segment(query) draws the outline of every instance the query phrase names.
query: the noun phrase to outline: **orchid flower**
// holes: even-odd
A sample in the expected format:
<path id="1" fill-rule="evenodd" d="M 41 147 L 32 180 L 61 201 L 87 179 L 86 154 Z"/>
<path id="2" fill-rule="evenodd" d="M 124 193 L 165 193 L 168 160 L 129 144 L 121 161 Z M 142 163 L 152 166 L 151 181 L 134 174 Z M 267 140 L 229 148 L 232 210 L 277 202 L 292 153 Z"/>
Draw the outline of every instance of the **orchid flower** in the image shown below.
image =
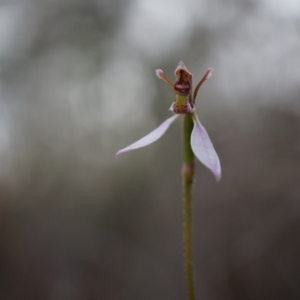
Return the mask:
<path id="1" fill-rule="evenodd" d="M 116 155 L 117 156 L 132 150 L 144 147 L 158 140 L 165 133 L 172 123 L 182 115 L 191 115 L 194 125 L 191 135 L 190 143 L 194 154 L 202 164 L 212 171 L 217 181 L 219 181 L 221 177 L 221 171 L 220 160 L 208 135 L 204 127 L 200 122 L 195 110 L 195 101 L 199 90 L 202 84 L 211 76 L 213 69 L 209 68 L 197 85 L 194 91 L 192 89 L 192 83 L 193 75 L 188 70 L 182 61 L 180 61 L 175 71 L 176 78 L 174 85 L 172 82 L 160 69 L 156 70 L 156 75 L 168 84 L 175 96 L 175 100 L 170 107 L 170 111 L 174 113 L 174 115 L 166 120 L 158 127 L 150 133 L 134 143 L 118 151 Z"/>

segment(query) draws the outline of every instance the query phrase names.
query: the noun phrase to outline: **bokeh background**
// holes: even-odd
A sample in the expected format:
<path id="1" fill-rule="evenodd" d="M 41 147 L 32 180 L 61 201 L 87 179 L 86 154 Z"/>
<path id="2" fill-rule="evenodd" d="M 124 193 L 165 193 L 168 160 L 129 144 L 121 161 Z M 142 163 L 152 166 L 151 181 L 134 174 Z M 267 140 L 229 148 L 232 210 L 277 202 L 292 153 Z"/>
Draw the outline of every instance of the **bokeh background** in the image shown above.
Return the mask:
<path id="1" fill-rule="evenodd" d="M 1 0 L 0 5 L 0 285 L 0 299 L 12 300 L 27 299 L 68 300 L 186 299 L 182 249 L 181 150 L 180 122 L 174 125 L 160 141 L 146 148 L 115 158 L 116 151 L 148 133 L 170 115 L 169 108 L 173 97 L 168 87 L 155 77 L 155 69 L 162 68 L 171 78 L 179 60 L 183 60 L 197 81 L 210 66 L 215 69 L 213 76 L 202 88 L 198 98 L 197 111 L 219 154 L 223 169 L 223 179 L 217 184 L 210 172 L 198 163 L 194 196 L 194 247 L 197 299 L 217 300 L 230 299 L 300 299 L 300 293 L 300 2 L 296 0 L 196 0 L 175 1 L 141 0 Z"/>

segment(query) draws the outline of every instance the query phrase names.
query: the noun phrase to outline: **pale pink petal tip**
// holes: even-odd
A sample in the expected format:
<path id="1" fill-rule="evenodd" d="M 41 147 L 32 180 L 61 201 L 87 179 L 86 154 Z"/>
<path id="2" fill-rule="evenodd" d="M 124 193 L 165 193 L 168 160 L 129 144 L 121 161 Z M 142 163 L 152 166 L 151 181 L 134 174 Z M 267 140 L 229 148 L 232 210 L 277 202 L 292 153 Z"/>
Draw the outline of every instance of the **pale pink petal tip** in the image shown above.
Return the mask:
<path id="1" fill-rule="evenodd" d="M 161 69 L 157 69 L 156 72 L 157 78 L 158 76 L 161 80 L 162 79 L 164 74 L 162 70 Z"/>
<path id="2" fill-rule="evenodd" d="M 207 71 L 207 74 L 206 79 L 210 78 L 212 76 L 212 72 L 215 70 L 213 68 L 209 68 Z"/>
<path id="3" fill-rule="evenodd" d="M 122 154 L 130 151 L 136 149 L 144 147 L 156 141 L 166 132 L 169 127 L 178 117 L 178 115 L 175 115 L 163 122 L 160 126 L 155 129 L 150 133 L 134 143 L 120 150 L 116 153 L 116 157 Z"/>
<path id="4" fill-rule="evenodd" d="M 178 67 L 176 68 L 180 68 L 185 69 L 186 67 L 183 61 L 179 61 Z"/>
<path id="5" fill-rule="evenodd" d="M 207 168 L 211 170 L 215 177 L 218 182 L 221 177 L 221 167 L 219 158 L 209 137 L 205 129 L 202 125 L 198 119 L 196 115 L 193 115 L 194 127 L 191 136 L 191 146 L 194 153 L 200 162 L 204 164 Z"/>
<path id="6" fill-rule="evenodd" d="M 176 69 L 175 70 L 174 74 L 177 75 L 177 72 L 182 70 L 186 72 L 190 75 L 192 76 L 192 75 L 189 70 L 188 70 L 183 62 L 184 61 L 180 61 Z"/>
<path id="7" fill-rule="evenodd" d="M 183 61 L 181 60 L 178 64 L 176 69 L 175 72 L 179 70 L 187 70 L 187 69 Z"/>

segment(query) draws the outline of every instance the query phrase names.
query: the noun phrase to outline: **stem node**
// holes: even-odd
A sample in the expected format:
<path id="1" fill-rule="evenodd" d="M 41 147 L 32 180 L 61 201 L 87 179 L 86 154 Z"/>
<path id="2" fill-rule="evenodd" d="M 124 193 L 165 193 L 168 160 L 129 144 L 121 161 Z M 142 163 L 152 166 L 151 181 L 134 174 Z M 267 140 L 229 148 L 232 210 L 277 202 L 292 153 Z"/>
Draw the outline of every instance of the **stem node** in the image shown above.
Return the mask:
<path id="1" fill-rule="evenodd" d="M 182 177 L 185 182 L 187 182 L 192 183 L 194 178 L 195 168 L 194 163 L 183 163 L 182 170 Z"/>

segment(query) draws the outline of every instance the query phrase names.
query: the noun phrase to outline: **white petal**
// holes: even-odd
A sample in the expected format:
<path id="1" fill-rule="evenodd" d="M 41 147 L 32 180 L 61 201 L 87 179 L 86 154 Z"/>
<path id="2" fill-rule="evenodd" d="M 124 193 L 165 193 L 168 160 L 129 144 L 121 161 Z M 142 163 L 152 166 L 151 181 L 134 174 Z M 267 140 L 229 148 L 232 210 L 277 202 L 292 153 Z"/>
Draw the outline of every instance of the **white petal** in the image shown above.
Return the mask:
<path id="1" fill-rule="evenodd" d="M 117 156 L 132 150 L 144 147 L 156 141 L 166 132 L 169 127 L 179 116 L 180 115 L 175 115 L 163 122 L 160 126 L 155 129 L 150 133 L 134 143 L 118 151 L 116 155 Z"/>
<path id="2" fill-rule="evenodd" d="M 194 153 L 198 160 L 204 164 L 207 168 L 211 170 L 215 177 L 218 182 L 221 177 L 221 169 L 220 162 L 219 158 L 209 137 L 205 129 L 200 122 L 197 116 L 195 114 L 193 115 L 194 127 L 191 136 L 191 146 Z"/>

